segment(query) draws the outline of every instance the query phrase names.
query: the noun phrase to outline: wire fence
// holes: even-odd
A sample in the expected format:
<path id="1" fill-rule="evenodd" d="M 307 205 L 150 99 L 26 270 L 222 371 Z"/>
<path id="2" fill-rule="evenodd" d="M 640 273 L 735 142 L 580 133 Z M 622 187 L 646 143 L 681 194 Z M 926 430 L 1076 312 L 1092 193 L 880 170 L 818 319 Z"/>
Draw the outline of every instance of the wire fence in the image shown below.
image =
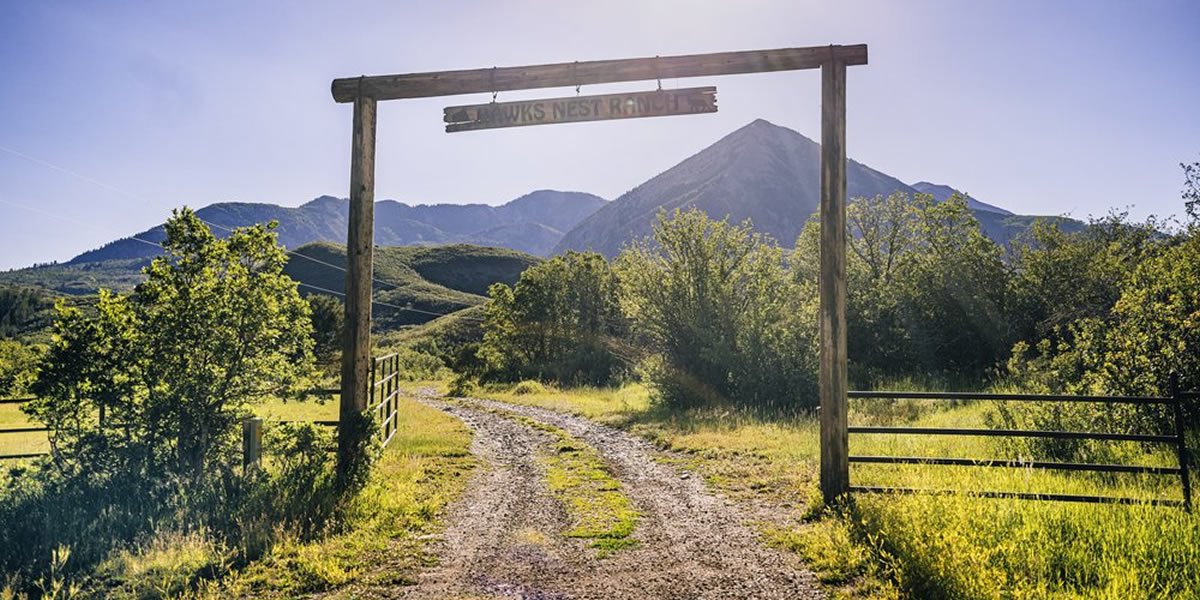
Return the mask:
<path id="1" fill-rule="evenodd" d="M 381 449 L 387 447 L 394 437 L 399 427 L 398 414 L 400 393 L 400 357 L 396 354 L 372 358 L 372 384 L 367 410 L 375 419 L 378 424 L 378 432 Z M 243 424 L 243 463 L 257 462 L 261 448 L 262 427 L 265 422 L 285 424 L 306 423 L 318 426 L 337 428 L 340 422 L 336 419 L 284 419 L 267 421 L 259 417 L 250 417 Z M 50 428 L 42 426 L 23 425 L 0 428 L 0 435 L 36 433 L 50 433 Z M 31 452 L 16 452 L 0 453 L 0 461 L 35 458 L 48 455 L 50 450 Z M 341 389 L 318 388 L 304 391 L 302 395 L 335 397 L 340 395 Z M 37 399 L 32 397 L 0 399 L 0 405 L 22 405 Z"/>

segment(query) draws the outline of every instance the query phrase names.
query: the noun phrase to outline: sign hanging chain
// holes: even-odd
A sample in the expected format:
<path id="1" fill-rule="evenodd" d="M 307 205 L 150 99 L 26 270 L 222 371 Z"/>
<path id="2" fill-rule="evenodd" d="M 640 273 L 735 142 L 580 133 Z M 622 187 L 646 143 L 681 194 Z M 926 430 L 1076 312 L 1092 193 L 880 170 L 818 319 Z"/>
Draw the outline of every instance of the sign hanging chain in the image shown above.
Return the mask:
<path id="1" fill-rule="evenodd" d="M 578 61 L 574 61 L 572 65 L 572 79 L 576 82 L 575 88 L 577 97 L 580 93 L 581 84 L 577 75 L 577 69 Z"/>
<path id="2" fill-rule="evenodd" d="M 497 67 L 493 65 L 490 75 L 490 86 L 492 89 L 492 103 L 496 103 L 498 92 L 496 89 L 495 79 Z"/>
<path id="3" fill-rule="evenodd" d="M 657 91 L 662 91 L 661 75 L 659 55 L 655 55 L 655 67 L 657 83 Z"/>

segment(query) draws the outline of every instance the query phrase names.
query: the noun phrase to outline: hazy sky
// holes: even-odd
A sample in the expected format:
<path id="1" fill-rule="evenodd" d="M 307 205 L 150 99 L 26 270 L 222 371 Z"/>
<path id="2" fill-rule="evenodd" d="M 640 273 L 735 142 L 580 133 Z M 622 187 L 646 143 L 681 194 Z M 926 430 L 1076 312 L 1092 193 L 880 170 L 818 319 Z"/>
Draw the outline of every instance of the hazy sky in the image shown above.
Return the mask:
<path id="1" fill-rule="evenodd" d="M 335 77 L 825 44 L 869 43 L 871 64 L 848 69 L 848 150 L 851 157 L 904 180 L 946 183 L 1018 213 L 1089 215 L 1131 205 L 1134 215 L 1181 213 L 1179 162 L 1200 160 L 1200 2 L 1004 1 L 885 2 L 775 1 L 435 2 L 324 3 L 280 2 L 70 2 L 6 0 L 0 4 L 0 269 L 60 259 L 160 223 L 173 207 L 234 200 L 298 205 L 320 194 L 347 196 L 351 108 L 333 103 L 328 86 Z M 718 85 L 719 114 L 444 134 L 441 107 L 489 100 L 487 95 L 386 102 L 380 108 L 377 196 L 413 203 L 501 203 L 538 188 L 582 190 L 613 198 L 759 116 L 819 140 L 819 73 L 799 72 L 663 81 L 664 87 Z M 647 82 L 585 88 L 583 94 L 655 88 Z M 500 94 L 500 100 L 558 95 L 571 89 Z"/>

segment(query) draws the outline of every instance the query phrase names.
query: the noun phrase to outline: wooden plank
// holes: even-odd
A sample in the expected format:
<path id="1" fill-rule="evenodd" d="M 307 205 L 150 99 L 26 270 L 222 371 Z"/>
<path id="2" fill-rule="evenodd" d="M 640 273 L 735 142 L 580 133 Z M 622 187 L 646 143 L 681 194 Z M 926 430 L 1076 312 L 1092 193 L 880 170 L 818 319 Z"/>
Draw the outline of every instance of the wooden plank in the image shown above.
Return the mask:
<path id="1" fill-rule="evenodd" d="M 365 458 L 365 439 L 367 432 L 365 412 L 370 394 L 371 367 L 370 346 L 371 300 L 373 269 L 373 221 L 377 102 L 369 96 L 360 96 L 355 100 L 353 122 L 350 201 L 347 240 L 348 266 L 345 293 L 345 321 L 339 414 L 341 426 L 338 431 L 338 472 L 340 481 L 348 483 L 348 476 Z"/>
<path id="2" fill-rule="evenodd" d="M 255 469 L 261 466 L 262 432 L 263 419 L 256 417 L 244 419 L 242 423 L 243 427 L 243 472 L 246 473 L 251 469 Z"/>
<path id="3" fill-rule="evenodd" d="M 624 82 L 819 68 L 826 62 L 836 60 L 845 65 L 867 65 L 867 45 L 838 45 L 608 60 L 571 62 L 526 66 L 339 78 L 332 82 L 331 90 L 334 100 L 341 103 L 352 102 L 360 93 L 382 100 L 427 97 Z"/>
<path id="4" fill-rule="evenodd" d="M 820 419 L 820 485 L 825 502 L 830 505 L 847 492 L 849 486 L 847 400 L 846 267 L 846 157 L 845 138 L 846 88 L 846 63 L 832 60 L 822 66 L 822 119 L 820 231 L 819 318 L 820 349 L 819 366 Z"/>
<path id="5" fill-rule="evenodd" d="M 447 133 L 497 128 L 604 120 L 712 113 L 717 112 L 716 87 L 691 88 L 599 95 L 575 96 L 512 102 L 502 102 L 448 107 L 443 110 Z"/>
<path id="6" fill-rule="evenodd" d="M 34 426 L 30 427 L 0 428 L 0 434 L 11 433 L 47 432 L 49 432 L 50 428 L 39 426 Z"/>
<path id="7" fill-rule="evenodd" d="M 0 460 L 19 459 L 26 459 L 49 455 L 49 452 L 36 452 L 34 453 L 26 453 L 4 454 L 0 454 Z"/>

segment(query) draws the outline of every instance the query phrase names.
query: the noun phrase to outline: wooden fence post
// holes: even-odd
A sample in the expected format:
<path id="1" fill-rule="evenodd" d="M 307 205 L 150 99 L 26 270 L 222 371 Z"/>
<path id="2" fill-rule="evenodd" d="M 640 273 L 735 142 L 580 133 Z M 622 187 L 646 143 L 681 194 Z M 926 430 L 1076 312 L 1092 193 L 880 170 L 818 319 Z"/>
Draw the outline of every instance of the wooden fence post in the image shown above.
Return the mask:
<path id="1" fill-rule="evenodd" d="M 822 123 L 820 215 L 821 231 L 819 294 L 820 349 L 819 370 L 820 400 L 820 486 L 825 503 L 831 504 L 849 490 L 847 412 L 847 348 L 846 325 L 846 171 L 845 125 L 846 107 L 846 64 L 831 55 L 830 60 L 822 64 Z"/>
<path id="2" fill-rule="evenodd" d="M 1177 460 L 1179 465 L 1184 509 L 1190 513 L 1192 508 L 1191 499 L 1190 470 L 1189 452 L 1186 444 L 1183 407 L 1184 397 L 1181 391 L 1178 374 L 1172 373 L 1169 380 L 1169 391 L 1173 400 L 1174 418 L 1176 433 Z"/>
<path id="3" fill-rule="evenodd" d="M 345 293 L 345 326 L 343 344 L 338 439 L 338 478 L 344 484 L 349 483 L 348 476 L 366 459 L 365 450 L 369 419 L 365 413 L 370 393 L 371 358 L 370 353 L 371 301 L 373 273 L 373 227 L 376 115 L 377 104 L 375 98 L 361 94 L 354 100 L 350 197 L 347 239 L 347 273 Z"/>
<path id="4" fill-rule="evenodd" d="M 248 473 L 250 469 L 258 468 L 261 463 L 262 429 L 263 419 L 256 417 L 243 419 L 242 426 L 243 472 Z"/>

